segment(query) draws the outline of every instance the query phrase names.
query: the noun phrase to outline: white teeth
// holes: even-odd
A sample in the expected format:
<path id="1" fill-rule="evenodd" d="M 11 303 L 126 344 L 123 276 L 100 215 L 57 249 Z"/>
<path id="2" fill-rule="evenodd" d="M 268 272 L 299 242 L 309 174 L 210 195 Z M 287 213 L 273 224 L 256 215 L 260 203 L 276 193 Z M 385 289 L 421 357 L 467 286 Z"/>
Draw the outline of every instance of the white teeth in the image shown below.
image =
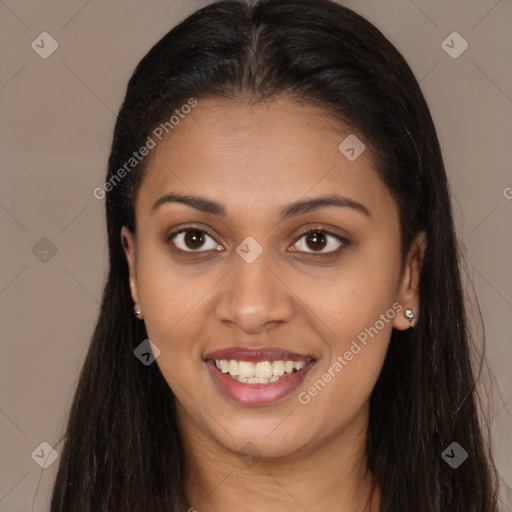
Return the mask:
<path id="1" fill-rule="evenodd" d="M 272 375 L 272 364 L 267 361 L 263 361 L 265 362 L 260 362 L 256 363 L 254 373 L 255 377 L 263 379 L 267 379 L 271 377 Z"/>
<path id="2" fill-rule="evenodd" d="M 220 360 L 215 360 L 216 367 L 224 373 L 228 373 L 235 380 L 246 383 L 255 384 L 259 383 L 264 384 L 278 380 L 284 375 L 286 376 L 296 371 L 302 370 L 307 363 L 306 361 L 285 361 L 281 360 L 272 362 L 268 361 L 260 361 L 255 363 L 247 361 L 228 360 L 222 359 Z"/>
<path id="3" fill-rule="evenodd" d="M 279 380 L 279 376 L 273 376 L 268 379 L 259 379 L 255 377 L 253 378 L 244 378 L 237 376 L 232 376 L 233 379 L 243 383 L 257 384 L 255 383 L 266 384 Z"/>
<path id="4" fill-rule="evenodd" d="M 291 373 L 294 367 L 294 362 L 292 361 L 288 361 L 284 362 L 284 371 L 287 373 Z"/>
<path id="5" fill-rule="evenodd" d="M 239 376 L 245 378 L 250 378 L 254 377 L 254 365 L 252 362 L 244 361 L 239 361 L 238 365 L 239 367 Z"/>
<path id="6" fill-rule="evenodd" d="M 273 375 L 278 376 L 280 376 L 284 374 L 284 361 L 274 361 L 272 364 L 272 371 Z"/>
<path id="7" fill-rule="evenodd" d="M 239 366 L 238 361 L 234 360 L 230 360 L 229 363 L 229 373 L 231 376 L 235 376 L 239 375 Z"/>

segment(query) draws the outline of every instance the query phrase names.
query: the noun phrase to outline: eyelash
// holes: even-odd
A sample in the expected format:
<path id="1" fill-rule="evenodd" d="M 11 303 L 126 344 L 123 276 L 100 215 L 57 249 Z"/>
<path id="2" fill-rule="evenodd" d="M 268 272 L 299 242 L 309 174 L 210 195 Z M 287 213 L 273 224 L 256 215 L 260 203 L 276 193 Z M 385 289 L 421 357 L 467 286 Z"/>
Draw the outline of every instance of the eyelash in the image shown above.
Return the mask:
<path id="1" fill-rule="evenodd" d="M 318 258 L 331 258 L 337 255 L 350 245 L 350 241 L 336 233 L 330 231 L 324 228 L 310 228 L 300 235 L 292 245 L 295 245 L 303 238 L 313 233 L 320 233 L 335 238 L 341 245 L 336 249 L 328 252 L 302 251 L 296 250 L 295 253 L 304 254 Z M 192 257 L 199 253 L 206 253 L 216 249 L 204 250 L 189 250 L 187 251 L 179 248 L 171 241 L 177 236 L 182 233 L 186 233 L 190 231 L 196 231 L 210 238 L 215 241 L 215 238 L 204 229 L 192 226 L 188 226 L 170 233 L 166 238 L 167 243 L 171 242 L 177 251 Z"/>

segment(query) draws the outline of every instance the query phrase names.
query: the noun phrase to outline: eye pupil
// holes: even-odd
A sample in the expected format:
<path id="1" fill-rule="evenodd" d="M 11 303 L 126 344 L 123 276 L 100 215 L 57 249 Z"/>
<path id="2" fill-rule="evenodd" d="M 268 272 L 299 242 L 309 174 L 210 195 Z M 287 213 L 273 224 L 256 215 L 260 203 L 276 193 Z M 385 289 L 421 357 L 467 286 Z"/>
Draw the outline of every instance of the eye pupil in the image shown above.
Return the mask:
<path id="1" fill-rule="evenodd" d="M 196 249 L 200 247 L 204 242 L 204 237 L 202 232 L 198 230 L 190 230 L 185 233 L 184 240 L 188 248 L 192 249 Z"/>
<path id="2" fill-rule="evenodd" d="M 307 244 L 310 249 L 314 249 L 316 250 L 321 249 L 325 246 L 326 240 L 325 233 L 318 231 L 313 231 L 308 234 L 307 239 Z"/>

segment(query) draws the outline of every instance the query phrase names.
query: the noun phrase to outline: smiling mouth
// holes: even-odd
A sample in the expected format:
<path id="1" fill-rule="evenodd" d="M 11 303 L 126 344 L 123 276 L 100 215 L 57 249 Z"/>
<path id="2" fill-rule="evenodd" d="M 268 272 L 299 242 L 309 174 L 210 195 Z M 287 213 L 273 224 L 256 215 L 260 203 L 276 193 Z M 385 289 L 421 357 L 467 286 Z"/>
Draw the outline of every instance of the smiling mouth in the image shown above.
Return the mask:
<path id="1" fill-rule="evenodd" d="M 212 359 L 217 369 L 231 378 L 236 381 L 247 384 L 267 384 L 285 379 L 295 373 L 299 372 L 307 365 L 315 361 L 314 359 L 310 358 L 306 360 L 279 360 L 271 361 L 267 360 L 257 361 L 251 361 L 231 359 Z"/>

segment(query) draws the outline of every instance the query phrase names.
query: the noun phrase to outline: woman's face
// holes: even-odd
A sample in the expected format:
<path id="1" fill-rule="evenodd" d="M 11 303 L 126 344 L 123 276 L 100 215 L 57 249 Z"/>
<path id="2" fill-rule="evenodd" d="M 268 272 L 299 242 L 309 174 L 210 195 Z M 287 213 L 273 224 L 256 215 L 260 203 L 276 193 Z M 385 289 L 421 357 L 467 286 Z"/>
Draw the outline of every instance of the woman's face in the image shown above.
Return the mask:
<path id="1" fill-rule="evenodd" d="M 156 362 L 176 397 L 180 428 L 185 438 L 189 432 L 215 446 L 253 455 L 288 456 L 300 451 L 315 450 L 325 442 L 340 436 L 358 436 L 366 427 L 369 397 L 381 369 L 392 330 L 409 328 L 404 308 L 418 309 L 419 245 L 413 245 L 402 273 L 399 217 L 396 204 L 373 167 L 368 148 L 355 158 L 362 147 L 343 142 L 351 132 L 341 130 L 318 110 L 283 99 L 252 107 L 246 103 L 204 98 L 152 152 L 150 162 L 136 199 L 136 237 L 123 227 L 133 297 L 142 312 L 150 340 L 161 350 Z"/>

